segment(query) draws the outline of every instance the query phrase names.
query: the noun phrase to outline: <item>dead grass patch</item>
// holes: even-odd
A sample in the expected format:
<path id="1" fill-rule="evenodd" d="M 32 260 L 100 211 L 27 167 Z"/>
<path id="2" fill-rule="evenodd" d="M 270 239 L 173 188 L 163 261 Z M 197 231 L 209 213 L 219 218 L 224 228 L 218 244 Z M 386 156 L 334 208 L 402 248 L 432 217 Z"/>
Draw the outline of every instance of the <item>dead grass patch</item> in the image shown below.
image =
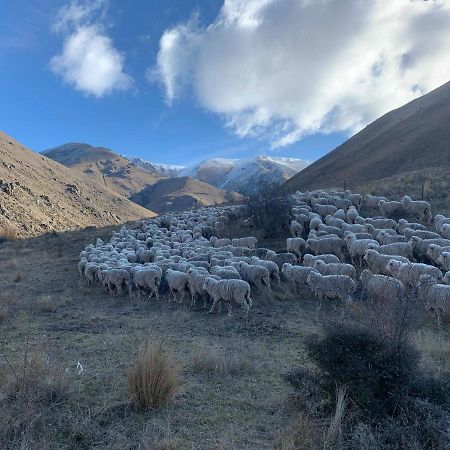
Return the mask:
<path id="1" fill-rule="evenodd" d="M 132 397 L 131 399 L 134 406 L 138 411 L 161 408 L 169 403 L 179 391 L 181 387 L 181 380 L 180 371 L 161 339 L 150 339 L 147 344 L 144 350 L 139 356 L 134 366 L 127 371 L 128 388 Z"/>
<path id="2" fill-rule="evenodd" d="M 446 337 L 439 333 L 429 329 L 421 330 L 415 337 L 415 343 L 421 355 L 421 365 L 425 371 L 430 372 L 430 371 L 435 375 L 439 376 L 444 373 L 450 374 L 450 346 Z"/>
<path id="3" fill-rule="evenodd" d="M 45 313 L 54 312 L 57 310 L 57 306 L 52 296 L 48 295 L 49 296 L 43 296 L 41 297 L 37 300 L 35 305 L 38 310 Z"/>
<path id="4" fill-rule="evenodd" d="M 204 345 L 194 351 L 192 357 L 193 369 L 197 372 L 210 374 L 217 373 L 223 375 L 238 375 L 251 372 L 254 370 L 254 362 L 247 352 L 240 350 L 229 350 L 216 346 L 208 346 Z"/>
<path id="5" fill-rule="evenodd" d="M 0 226 L 0 238 L 2 238 L 8 240 L 14 240 L 18 238 L 17 230 L 10 226 Z"/>

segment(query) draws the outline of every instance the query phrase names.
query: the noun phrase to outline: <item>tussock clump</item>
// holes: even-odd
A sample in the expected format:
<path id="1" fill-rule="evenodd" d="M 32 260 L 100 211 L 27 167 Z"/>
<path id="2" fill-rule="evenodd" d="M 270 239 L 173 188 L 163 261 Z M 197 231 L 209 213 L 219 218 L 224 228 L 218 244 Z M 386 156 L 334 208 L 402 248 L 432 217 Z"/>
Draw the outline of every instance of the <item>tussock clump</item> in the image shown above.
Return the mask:
<path id="1" fill-rule="evenodd" d="M 181 381 L 179 370 L 172 359 L 161 340 L 149 340 L 146 347 L 142 353 L 138 358 L 134 366 L 127 371 L 128 386 L 132 399 L 133 405 L 138 411 L 161 408 L 170 402 L 180 389 Z"/>
<path id="2" fill-rule="evenodd" d="M 238 375 L 244 373 L 248 373 L 254 371 L 254 363 L 247 353 L 238 351 L 228 350 L 215 346 L 213 347 L 204 346 L 193 352 L 193 367 L 196 372 L 213 374 L 216 373 L 223 375 Z"/>

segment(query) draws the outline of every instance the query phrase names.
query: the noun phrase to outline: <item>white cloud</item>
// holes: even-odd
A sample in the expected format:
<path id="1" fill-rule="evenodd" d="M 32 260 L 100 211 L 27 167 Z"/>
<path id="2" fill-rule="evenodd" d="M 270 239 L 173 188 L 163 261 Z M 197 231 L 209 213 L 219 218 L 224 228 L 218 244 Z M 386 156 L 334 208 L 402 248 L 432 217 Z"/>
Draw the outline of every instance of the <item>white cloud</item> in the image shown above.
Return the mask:
<path id="1" fill-rule="evenodd" d="M 64 40 L 62 53 L 53 57 L 50 62 L 51 69 L 62 77 L 64 81 L 71 85 L 76 89 L 88 94 L 101 97 L 116 90 L 126 90 L 132 86 L 133 79 L 124 72 L 124 55 L 115 48 L 113 42 L 102 25 L 101 20 L 105 12 L 106 0 L 96 0 L 89 3 L 72 2 L 61 8 L 52 30 L 64 35 Z"/>
<path id="2" fill-rule="evenodd" d="M 447 82 L 450 77 L 450 2 L 446 0 L 425 1 L 421 0 L 373 0 L 369 2 L 358 0 L 226 0 L 218 16 L 209 26 L 200 28 L 195 19 L 165 31 L 162 37 L 155 71 L 164 87 L 169 102 L 180 96 L 185 89 L 190 88 L 204 107 L 222 116 L 238 136 L 254 136 L 268 140 L 274 148 L 291 144 L 309 133 L 342 131 L 355 132 L 384 113 Z"/>

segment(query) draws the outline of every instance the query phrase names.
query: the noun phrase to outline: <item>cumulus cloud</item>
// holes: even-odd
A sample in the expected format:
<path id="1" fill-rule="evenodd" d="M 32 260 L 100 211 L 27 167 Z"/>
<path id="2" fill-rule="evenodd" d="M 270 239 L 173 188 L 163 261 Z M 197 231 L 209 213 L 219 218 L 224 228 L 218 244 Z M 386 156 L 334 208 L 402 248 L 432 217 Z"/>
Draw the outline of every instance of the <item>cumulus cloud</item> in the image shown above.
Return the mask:
<path id="1" fill-rule="evenodd" d="M 342 131 L 354 133 L 381 115 L 447 82 L 450 74 L 450 1 L 400 0 L 396 1 L 374 0 L 368 2 L 353 0 L 225 0 L 218 17 L 208 26 L 200 27 L 195 19 L 166 30 L 161 38 L 155 71 L 164 88 L 168 102 L 175 100 L 187 89 L 192 90 L 202 106 L 224 118 L 226 124 L 239 136 L 253 136 L 268 140 L 273 148 L 289 145 L 309 134 Z"/>
<path id="2" fill-rule="evenodd" d="M 101 97 L 116 90 L 125 90 L 131 87 L 133 79 L 124 72 L 124 55 L 115 48 L 112 39 L 108 36 L 101 20 L 105 14 L 106 0 L 95 0 L 88 3 L 71 2 L 60 9 L 53 27 L 53 31 L 64 36 L 64 40 L 62 52 L 51 59 L 50 66 L 53 72 L 61 76 L 63 80 L 78 90 L 97 97 Z"/>

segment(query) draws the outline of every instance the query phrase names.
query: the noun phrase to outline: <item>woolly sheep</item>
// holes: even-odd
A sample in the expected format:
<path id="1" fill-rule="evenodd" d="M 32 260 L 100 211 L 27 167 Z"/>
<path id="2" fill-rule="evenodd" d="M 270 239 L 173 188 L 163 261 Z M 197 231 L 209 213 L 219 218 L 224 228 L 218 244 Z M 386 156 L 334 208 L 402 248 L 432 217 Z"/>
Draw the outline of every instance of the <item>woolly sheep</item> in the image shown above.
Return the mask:
<path id="1" fill-rule="evenodd" d="M 348 224 L 355 224 L 356 220 L 359 215 L 359 214 L 355 206 L 352 206 L 347 210 L 346 215 L 346 220 Z"/>
<path id="2" fill-rule="evenodd" d="M 292 220 L 290 224 L 290 231 L 292 236 L 295 237 L 301 237 L 303 233 L 303 227 L 300 223 L 295 220 Z"/>
<path id="3" fill-rule="evenodd" d="M 297 289 L 305 285 L 307 285 L 307 281 L 308 277 L 311 272 L 318 272 L 315 268 L 311 267 L 301 266 L 294 266 L 288 263 L 284 263 L 282 267 L 281 271 L 285 279 Z"/>
<path id="4" fill-rule="evenodd" d="M 235 267 L 231 266 L 217 267 L 218 266 L 211 268 L 211 274 L 216 275 L 220 278 L 223 279 L 242 279 L 241 275 L 239 273 Z"/>
<path id="5" fill-rule="evenodd" d="M 268 258 L 272 261 L 281 269 L 284 263 L 287 263 L 294 264 L 297 262 L 297 258 L 294 254 L 290 253 L 271 253 Z"/>
<path id="6" fill-rule="evenodd" d="M 289 238 L 286 240 L 286 244 L 288 253 L 292 253 L 300 260 L 305 250 L 306 246 L 306 241 L 303 239 L 298 237 L 296 238 Z"/>
<path id="7" fill-rule="evenodd" d="M 397 242 L 389 244 L 376 246 L 376 249 L 379 253 L 387 255 L 402 256 L 411 260 L 414 259 L 413 254 L 413 247 L 407 242 Z"/>
<path id="8" fill-rule="evenodd" d="M 145 267 L 141 268 L 133 274 L 133 286 L 137 289 L 139 297 L 143 291 L 150 291 L 148 298 L 149 300 L 154 294 L 157 299 L 159 298 L 159 287 L 161 282 L 162 274 L 162 269 L 157 266 L 151 267 Z M 131 295 L 131 289 L 130 291 L 130 297 Z"/>
<path id="9" fill-rule="evenodd" d="M 256 257 L 251 257 L 249 262 L 253 265 L 259 265 L 266 268 L 268 270 L 270 279 L 274 281 L 275 283 L 279 284 L 280 282 L 280 277 L 279 273 L 280 271 L 278 266 L 275 262 L 271 261 L 262 260 Z"/>
<path id="10" fill-rule="evenodd" d="M 364 197 L 363 203 L 367 208 L 376 209 L 378 208 L 378 203 L 379 205 L 380 200 L 388 201 L 387 197 L 370 195 L 369 194 Z"/>
<path id="11" fill-rule="evenodd" d="M 402 206 L 409 215 L 419 220 L 423 220 L 427 222 L 431 222 L 431 206 L 429 202 L 423 201 L 414 201 L 408 196 L 404 196 L 401 201 Z"/>
<path id="12" fill-rule="evenodd" d="M 319 260 L 323 261 L 328 264 L 331 263 L 339 263 L 340 261 L 338 257 L 336 255 L 332 254 L 323 254 L 315 256 L 310 254 L 306 254 L 303 258 L 303 264 L 304 266 L 313 267 L 315 262 Z"/>
<path id="13" fill-rule="evenodd" d="M 232 239 L 232 245 L 236 247 L 246 247 L 252 249 L 256 248 L 256 245 L 258 241 L 255 237 L 243 237 L 245 238 L 240 238 Z"/>
<path id="14" fill-rule="evenodd" d="M 441 237 L 442 236 L 437 233 L 426 230 L 416 230 L 409 228 L 405 228 L 403 232 L 403 235 L 409 239 L 413 236 L 417 236 L 421 239 L 440 239 Z"/>
<path id="15" fill-rule="evenodd" d="M 405 229 L 408 228 L 415 230 L 426 230 L 426 228 L 423 224 L 417 223 L 412 222 L 412 223 L 402 218 L 398 220 L 397 231 L 402 234 Z"/>
<path id="16" fill-rule="evenodd" d="M 345 221 L 339 218 L 328 215 L 328 216 L 325 217 L 325 221 L 326 225 L 337 227 L 342 229 L 346 223 Z"/>
<path id="17" fill-rule="evenodd" d="M 441 228 L 441 232 L 442 236 L 446 239 L 450 239 L 450 224 L 443 224 Z"/>
<path id="18" fill-rule="evenodd" d="M 450 246 L 450 241 L 443 238 L 437 239 L 427 239 L 423 240 L 416 236 L 412 236 L 409 242 L 412 246 L 414 250 L 414 254 L 415 258 L 420 260 L 426 258 L 427 252 L 429 245 L 434 244 L 438 245 L 442 247 Z"/>
<path id="19" fill-rule="evenodd" d="M 365 218 L 365 223 L 379 229 L 390 229 L 395 230 L 397 226 L 397 222 L 395 220 L 387 218 Z"/>
<path id="20" fill-rule="evenodd" d="M 344 240 L 350 255 L 352 263 L 356 262 L 361 268 L 362 264 L 363 258 L 369 248 L 379 247 L 379 243 L 375 240 L 371 239 L 360 239 L 359 241 L 353 233 L 347 232 L 345 235 Z"/>
<path id="21" fill-rule="evenodd" d="M 443 284 L 450 285 L 450 271 L 449 271 L 444 274 L 446 275 L 444 275 L 442 280 Z"/>
<path id="22" fill-rule="evenodd" d="M 319 204 L 315 206 L 314 210 L 323 218 L 328 215 L 330 215 L 334 214 L 337 210 L 337 208 L 335 206 L 331 205 L 321 205 Z"/>
<path id="23" fill-rule="evenodd" d="M 213 300 L 213 303 L 209 313 L 213 312 L 219 302 L 220 306 L 222 301 L 226 302 L 229 308 L 228 312 L 228 316 L 231 316 L 233 302 L 241 306 L 245 310 L 247 315 L 252 305 L 252 301 L 250 295 L 250 286 L 246 281 L 240 280 L 216 280 L 212 277 L 208 277 L 204 280 L 203 287 L 209 294 Z"/>
<path id="24" fill-rule="evenodd" d="M 320 224 L 318 227 L 317 231 L 321 232 L 325 232 L 328 234 L 334 234 L 339 237 L 342 238 L 343 238 L 344 233 L 341 228 L 330 226 L 324 224 Z"/>
<path id="25" fill-rule="evenodd" d="M 392 218 L 401 216 L 403 212 L 403 206 L 401 202 L 396 201 L 392 201 L 380 200 L 378 204 L 378 207 L 382 215 L 387 218 Z"/>
<path id="26" fill-rule="evenodd" d="M 188 277 L 187 273 L 174 270 L 168 269 L 166 273 L 166 279 L 169 287 L 170 293 L 175 302 L 178 297 L 178 303 L 182 303 L 184 299 L 185 294 L 189 292 L 188 281 Z"/>
<path id="27" fill-rule="evenodd" d="M 406 258 L 399 256 L 386 255 L 378 253 L 375 249 L 368 249 L 365 254 L 363 259 L 366 263 L 371 271 L 376 274 L 388 274 L 386 267 L 389 261 L 392 259 L 405 263 L 411 262 Z"/>
<path id="28" fill-rule="evenodd" d="M 343 240 L 342 240 L 337 237 L 330 237 L 332 236 L 321 239 L 308 239 L 306 242 L 306 249 L 310 249 L 315 255 L 324 254 L 335 254 L 338 258 L 343 259 L 344 257 L 343 249 L 345 244 Z"/>
<path id="29" fill-rule="evenodd" d="M 359 209 L 360 208 L 362 204 L 363 198 L 360 194 L 354 194 L 349 190 L 345 190 L 344 193 L 344 197 L 349 200 L 350 200 L 353 205 L 354 206 Z"/>
<path id="30" fill-rule="evenodd" d="M 213 247 L 216 248 L 224 247 L 232 244 L 231 240 L 227 238 L 219 239 L 215 236 L 213 236 L 210 238 L 210 242 Z"/>
<path id="31" fill-rule="evenodd" d="M 381 302 L 388 302 L 400 299 L 404 294 L 404 286 L 402 282 L 394 278 L 388 276 L 375 274 L 368 270 L 365 270 L 361 273 L 360 278 L 361 284 L 364 292 L 370 300 L 375 300 Z"/>
<path id="32" fill-rule="evenodd" d="M 426 275 L 421 275 L 419 282 L 419 295 L 420 297 L 430 309 L 437 312 L 439 322 L 441 313 L 446 313 L 450 312 L 450 286 L 446 284 L 438 284 L 432 276 Z"/>
<path id="33" fill-rule="evenodd" d="M 350 264 L 340 263 L 330 263 L 328 264 L 321 260 L 317 260 L 313 266 L 317 271 L 323 275 L 346 275 L 356 280 L 356 270 L 354 266 Z"/>
<path id="34" fill-rule="evenodd" d="M 102 271 L 102 278 L 103 284 L 107 289 L 110 294 L 117 296 L 121 295 L 124 288 L 131 290 L 130 274 L 127 270 L 118 268 L 112 268 Z"/>
<path id="35" fill-rule="evenodd" d="M 383 230 L 382 230 L 376 235 L 376 240 L 382 245 L 390 244 L 398 242 L 408 242 L 408 239 L 404 236 L 396 235 L 392 235 Z"/>
<path id="36" fill-rule="evenodd" d="M 439 265 L 440 263 L 440 257 L 443 252 L 450 252 L 450 246 L 443 247 L 439 245 L 435 244 L 431 244 L 427 246 L 426 254 L 427 258 L 435 265 Z"/>
<path id="37" fill-rule="evenodd" d="M 437 214 L 434 218 L 433 223 L 434 221 L 435 228 L 437 232 L 441 232 L 442 226 L 446 224 L 450 224 L 450 218 L 446 217 L 445 216 L 441 214 Z"/>
<path id="38" fill-rule="evenodd" d="M 406 286 L 411 287 L 416 286 L 419 282 L 420 275 L 429 275 L 438 280 L 442 280 L 442 274 L 440 270 L 433 266 L 420 263 L 403 263 L 392 258 L 388 263 L 386 267 L 387 272 L 395 278 L 401 281 Z"/>
<path id="39" fill-rule="evenodd" d="M 450 271 L 450 252 L 445 251 L 443 252 L 442 252 L 438 260 L 439 263 L 445 272 Z"/>
<path id="40" fill-rule="evenodd" d="M 330 275 L 324 276 L 317 272 L 311 271 L 307 278 L 307 282 L 314 294 L 321 300 L 325 298 L 329 298 L 331 299 L 338 298 L 344 301 L 352 301 L 352 296 L 356 289 L 356 284 L 353 279 L 345 275 Z"/>
<path id="41" fill-rule="evenodd" d="M 346 221 L 347 218 L 346 213 L 344 210 L 340 209 L 338 209 L 333 215 L 334 218 L 337 218 L 341 220 Z"/>
<path id="42" fill-rule="evenodd" d="M 249 283 L 254 285 L 260 289 L 263 285 L 270 288 L 270 276 L 268 271 L 265 267 L 253 265 L 250 265 L 242 261 L 238 265 L 238 270 L 242 278 Z"/>

